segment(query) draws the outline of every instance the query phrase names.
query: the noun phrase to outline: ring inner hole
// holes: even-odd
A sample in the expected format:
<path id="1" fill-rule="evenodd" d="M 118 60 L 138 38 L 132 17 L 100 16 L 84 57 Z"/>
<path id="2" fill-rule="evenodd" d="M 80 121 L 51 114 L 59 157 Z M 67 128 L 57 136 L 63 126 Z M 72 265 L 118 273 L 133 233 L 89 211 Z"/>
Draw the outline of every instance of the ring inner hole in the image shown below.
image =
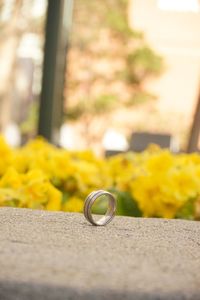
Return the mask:
<path id="1" fill-rule="evenodd" d="M 110 205 L 109 204 L 109 200 L 108 196 L 104 195 L 101 195 L 95 200 L 91 208 L 91 210 L 92 216 L 94 221 L 97 222 L 104 216 L 106 215 L 106 211 L 107 212 Z"/>

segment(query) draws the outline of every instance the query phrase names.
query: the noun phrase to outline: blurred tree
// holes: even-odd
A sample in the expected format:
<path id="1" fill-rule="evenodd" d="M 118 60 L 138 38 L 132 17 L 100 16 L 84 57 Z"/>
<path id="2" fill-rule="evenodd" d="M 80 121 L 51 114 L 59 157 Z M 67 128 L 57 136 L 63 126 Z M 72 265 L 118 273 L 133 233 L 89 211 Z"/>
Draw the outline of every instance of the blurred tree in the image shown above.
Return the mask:
<path id="1" fill-rule="evenodd" d="M 68 62 L 67 86 L 66 117 L 69 120 L 82 120 L 85 127 L 85 135 L 90 141 L 90 134 L 89 129 L 91 121 L 96 115 L 108 113 L 121 106 L 131 106 L 148 100 L 155 99 L 155 95 L 151 95 L 145 88 L 145 83 L 150 77 L 159 75 L 163 69 L 163 61 L 161 57 L 152 50 L 146 42 L 144 35 L 140 32 L 134 31 L 129 27 L 127 14 L 128 6 L 128 0 L 104 0 L 100 1 L 80 0 L 76 0 L 74 6 L 73 33 L 71 39 L 71 47 L 69 51 Z"/>

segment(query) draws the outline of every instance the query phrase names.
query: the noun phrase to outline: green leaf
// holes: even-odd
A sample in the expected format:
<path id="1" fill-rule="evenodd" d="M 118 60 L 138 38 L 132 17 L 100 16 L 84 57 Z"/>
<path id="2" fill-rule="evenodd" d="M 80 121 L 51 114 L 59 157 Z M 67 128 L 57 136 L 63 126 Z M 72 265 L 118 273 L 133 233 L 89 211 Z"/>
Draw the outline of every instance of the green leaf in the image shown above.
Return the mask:
<path id="1" fill-rule="evenodd" d="M 117 201 L 117 215 L 130 216 L 138 217 L 142 217 L 142 213 L 138 206 L 137 202 L 136 202 L 128 192 L 125 192 L 119 191 L 115 189 L 111 189 L 110 191 L 115 194 Z"/>
<path id="2" fill-rule="evenodd" d="M 62 204 L 63 204 L 69 200 L 70 196 L 70 194 L 64 191 L 62 193 Z"/>
<path id="3" fill-rule="evenodd" d="M 195 204 L 196 198 L 191 198 L 193 199 L 189 199 L 181 209 L 180 209 L 176 215 L 176 219 L 177 218 L 185 219 L 194 220 L 195 214 Z"/>

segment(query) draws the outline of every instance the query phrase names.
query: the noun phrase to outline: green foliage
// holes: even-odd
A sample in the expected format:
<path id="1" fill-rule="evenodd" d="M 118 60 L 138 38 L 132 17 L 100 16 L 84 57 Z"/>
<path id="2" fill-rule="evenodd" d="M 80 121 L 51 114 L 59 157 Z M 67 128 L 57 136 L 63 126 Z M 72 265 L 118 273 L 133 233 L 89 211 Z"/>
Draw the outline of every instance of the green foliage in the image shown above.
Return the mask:
<path id="1" fill-rule="evenodd" d="M 111 29 L 115 31 L 119 34 L 125 35 L 124 36 L 124 38 L 133 36 L 133 32 L 132 31 L 128 25 L 126 19 L 122 17 L 122 15 L 117 12 L 113 11 L 112 11 L 107 14 L 107 21 L 110 28 Z"/>
<path id="2" fill-rule="evenodd" d="M 116 106 L 117 100 L 118 100 L 116 96 L 111 94 L 110 95 L 106 94 L 102 94 L 96 98 L 92 101 L 90 101 L 87 99 L 83 99 L 78 102 L 75 106 L 71 107 L 68 108 L 66 113 L 65 115 L 67 119 L 71 120 L 75 120 L 81 117 L 82 115 L 87 114 L 93 114 L 97 115 L 100 114 L 110 111 Z"/>
<path id="3" fill-rule="evenodd" d="M 139 31 L 135 31 L 131 29 L 128 23 L 127 15 L 127 11 L 128 1 L 126 0 L 119 0 L 113 4 L 113 2 L 109 3 L 109 1 L 105 1 L 109 4 L 110 7 L 105 16 L 105 20 L 108 27 L 123 40 L 129 40 L 132 38 L 138 39 L 142 39 L 143 37 L 143 33 Z"/>
<path id="4" fill-rule="evenodd" d="M 142 213 L 138 206 L 137 202 L 136 202 L 128 192 L 124 192 L 116 190 L 117 189 L 112 189 L 111 192 L 116 196 L 117 204 L 117 215 L 130 216 L 138 217 L 142 217 Z"/>
<path id="5" fill-rule="evenodd" d="M 143 46 L 130 53 L 127 57 L 127 70 L 129 75 L 128 79 L 129 81 L 133 81 L 133 83 L 139 83 L 143 80 L 148 76 L 153 75 L 158 75 L 160 74 L 163 67 L 163 61 L 161 57 L 162 56 L 157 55 L 152 49 L 147 46 Z"/>
<path id="6" fill-rule="evenodd" d="M 33 102 L 29 110 L 29 112 L 26 119 L 21 123 L 20 127 L 22 134 L 30 134 L 35 133 L 36 127 L 38 122 L 39 112 L 39 106 L 38 102 Z"/>
<path id="7" fill-rule="evenodd" d="M 176 216 L 176 218 L 177 218 L 185 219 L 194 220 L 195 212 L 195 206 L 196 198 L 194 199 L 189 199 L 185 204 L 178 212 Z"/>
<path id="8" fill-rule="evenodd" d="M 86 113 L 86 109 L 83 101 L 80 100 L 77 104 L 71 107 L 68 107 L 66 112 L 65 113 L 65 117 L 69 120 L 73 121 L 79 119 L 82 115 Z"/>
<path id="9" fill-rule="evenodd" d="M 131 106 L 129 107 L 142 104 L 149 100 L 152 100 L 156 98 L 155 96 L 151 94 L 144 91 L 137 91 L 139 92 L 135 92 L 132 97 L 130 97 L 126 103 L 126 106 Z"/>
<path id="10" fill-rule="evenodd" d="M 103 95 L 105 94 L 101 95 L 95 99 L 91 108 L 91 109 L 94 113 L 99 114 L 106 112 L 104 111 L 109 111 L 113 109 L 117 101 L 117 97 L 114 95 Z"/>

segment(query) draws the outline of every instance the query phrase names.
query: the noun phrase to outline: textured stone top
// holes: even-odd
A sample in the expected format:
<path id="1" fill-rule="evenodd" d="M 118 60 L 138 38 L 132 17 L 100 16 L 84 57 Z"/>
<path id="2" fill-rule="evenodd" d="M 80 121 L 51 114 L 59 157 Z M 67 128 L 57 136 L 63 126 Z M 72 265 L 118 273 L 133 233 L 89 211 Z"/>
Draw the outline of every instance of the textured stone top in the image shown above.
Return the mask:
<path id="1" fill-rule="evenodd" d="M 57 212 L 35 211 L 27 209 L 7 208 L 0 208 L 0 300 L 40 300 L 53 299 L 57 300 L 110 299 L 146 299 L 200 299 L 200 222 L 175 220 L 117 217 L 108 225 L 104 227 L 96 227 L 89 224 L 81 214 Z"/>

